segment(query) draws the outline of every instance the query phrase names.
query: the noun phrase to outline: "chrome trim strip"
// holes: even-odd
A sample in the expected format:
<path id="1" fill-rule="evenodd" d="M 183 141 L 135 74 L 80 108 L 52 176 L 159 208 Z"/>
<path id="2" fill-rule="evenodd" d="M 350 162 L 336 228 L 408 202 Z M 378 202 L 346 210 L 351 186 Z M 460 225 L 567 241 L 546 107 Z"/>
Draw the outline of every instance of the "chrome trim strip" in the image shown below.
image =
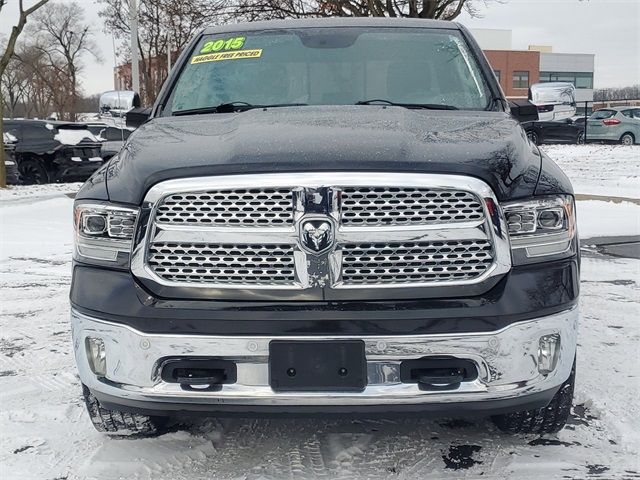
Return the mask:
<path id="1" fill-rule="evenodd" d="M 81 380 L 91 389 L 114 397 L 161 402 L 261 405 L 304 405 L 325 404 L 342 405 L 405 404 L 481 401 L 511 398 L 543 391 L 559 386 L 569 376 L 575 356 L 579 310 L 575 307 L 560 313 L 517 323 L 493 332 L 454 334 L 382 336 L 326 336 L 256 337 L 146 334 L 130 327 L 93 318 L 72 310 L 71 320 L 74 349 Z M 306 392 L 276 393 L 270 388 L 268 378 L 269 341 L 283 338 L 298 341 L 360 339 L 364 341 L 368 368 L 368 384 L 363 392 Z M 237 383 L 224 386 L 216 392 L 182 390 L 179 385 L 163 382 L 159 376 L 162 359 L 171 356 L 212 356 L 236 361 L 238 368 Z M 401 360 L 442 355 L 468 359 L 475 363 L 479 371 L 478 380 L 463 383 L 458 390 L 443 392 L 422 391 L 414 384 L 399 383 L 399 367 Z M 540 374 L 537 369 L 537 352 L 539 337 L 558 333 L 562 339 L 556 370 L 548 374 Z M 107 378 L 97 378 L 90 370 L 85 347 L 86 336 L 102 337 L 106 347 L 107 363 Z"/>

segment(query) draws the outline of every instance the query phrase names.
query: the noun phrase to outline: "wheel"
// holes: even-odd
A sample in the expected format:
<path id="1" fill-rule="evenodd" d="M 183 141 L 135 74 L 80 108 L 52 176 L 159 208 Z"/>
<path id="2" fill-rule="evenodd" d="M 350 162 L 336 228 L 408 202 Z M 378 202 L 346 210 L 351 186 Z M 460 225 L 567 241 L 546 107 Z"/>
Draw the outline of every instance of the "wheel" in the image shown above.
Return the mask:
<path id="1" fill-rule="evenodd" d="M 537 133 L 533 130 L 528 130 L 526 133 L 530 141 L 536 145 L 540 145 L 539 137 Z"/>
<path id="2" fill-rule="evenodd" d="M 633 145 L 635 141 L 633 134 L 629 133 L 624 133 L 620 139 L 620 143 L 624 145 L 629 146 Z"/>
<path id="3" fill-rule="evenodd" d="M 50 183 L 49 175 L 42 161 L 38 159 L 28 158 L 19 162 L 19 169 L 22 176 L 23 184 L 27 185 L 42 184 Z"/>
<path id="4" fill-rule="evenodd" d="M 581 144 L 579 145 L 585 144 L 585 136 L 584 132 L 580 132 L 577 137 L 577 144 Z"/>
<path id="5" fill-rule="evenodd" d="M 111 410 L 104 408 L 96 398 L 84 384 L 82 387 L 85 404 L 91 420 L 96 430 L 103 433 L 116 436 L 137 436 L 141 437 L 158 435 L 160 432 L 160 428 L 164 422 L 161 417 L 152 417 L 145 415 Z"/>
<path id="6" fill-rule="evenodd" d="M 561 386 L 547 407 L 539 409 L 516 412 L 493 416 L 492 421 L 502 431 L 508 433 L 538 434 L 555 433 L 561 430 L 567 422 L 571 409 L 574 389 L 575 369 L 575 362 L 570 376 Z"/>

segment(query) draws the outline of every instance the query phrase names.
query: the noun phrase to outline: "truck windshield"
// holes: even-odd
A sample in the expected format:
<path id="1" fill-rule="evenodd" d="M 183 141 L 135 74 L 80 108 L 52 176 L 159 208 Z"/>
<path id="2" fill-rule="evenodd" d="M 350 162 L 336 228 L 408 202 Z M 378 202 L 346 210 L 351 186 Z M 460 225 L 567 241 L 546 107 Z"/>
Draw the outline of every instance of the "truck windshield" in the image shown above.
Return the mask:
<path id="1" fill-rule="evenodd" d="M 249 106 L 278 105 L 351 105 L 359 103 L 377 104 L 374 100 L 407 105 L 443 105 L 460 110 L 478 110 L 488 108 L 490 94 L 480 69 L 462 36 L 455 30 L 411 28 L 311 28 L 284 30 L 271 30 L 205 35 L 191 53 L 165 106 L 164 115 L 232 104 Z"/>

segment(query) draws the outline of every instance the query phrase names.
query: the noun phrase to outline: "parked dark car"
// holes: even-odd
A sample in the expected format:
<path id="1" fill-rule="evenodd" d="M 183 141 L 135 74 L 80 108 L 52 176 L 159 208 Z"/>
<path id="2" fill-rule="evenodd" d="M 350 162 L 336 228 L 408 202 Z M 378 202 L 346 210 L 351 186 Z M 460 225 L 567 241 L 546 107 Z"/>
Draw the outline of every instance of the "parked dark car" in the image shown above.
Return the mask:
<path id="1" fill-rule="evenodd" d="M 10 134 L 4 132 L 3 137 L 4 159 L 7 184 L 14 185 L 22 183 L 15 158 L 15 144 L 17 143 L 17 139 Z"/>
<path id="2" fill-rule="evenodd" d="M 500 429 L 514 433 L 555 433 L 567 423 L 572 403 L 579 308 L 579 260 L 573 189 L 567 177 L 553 161 L 528 140 L 514 113 L 520 106 L 510 107 L 486 58 L 468 30 L 453 22 L 410 19 L 333 18 L 231 24 L 207 29 L 190 41 L 158 96 L 150 117 L 133 133 L 121 151 L 86 182 L 74 201 L 74 262 L 70 296 L 73 346 L 87 409 L 96 429 L 112 434 L 154 434 L 171 415 L 296 414 L 306 416 L 316 413 L 385 415 L 391 413 L 490 416 Z"/>
<path id="3" fill-rule="evenodd" d="M 101 155 L 104 160 L 107 161 L 118 153 L 132 132 L 132 130 L 125 128 L 120 128 L 101 123 L 91 123 L 87 125 L 89 130 L 102 142 L 101 151 Z"/>
<path id="4" fill-rule="evenodd" d="M 35 120 L 4 120 L 5 130 L 17 139 L 15 154 L 20 173 L 25 184 L 39 184 L 72 180 L 77 181 L 86 179 L 98 168 L 104 163 L 101 154 L 101 142 L 88 130 L 86 125 L 78 123 Z"/>
<path id="5" fill-rule="evenodd" d="M 584 121 L 582 124 L 574 122 L 571 118 L 557 121 L 540 121 L 530 122 L 522 125 L 530 140 L 537 145 L 548 143 L 563 143 L 584 144 Z"/>

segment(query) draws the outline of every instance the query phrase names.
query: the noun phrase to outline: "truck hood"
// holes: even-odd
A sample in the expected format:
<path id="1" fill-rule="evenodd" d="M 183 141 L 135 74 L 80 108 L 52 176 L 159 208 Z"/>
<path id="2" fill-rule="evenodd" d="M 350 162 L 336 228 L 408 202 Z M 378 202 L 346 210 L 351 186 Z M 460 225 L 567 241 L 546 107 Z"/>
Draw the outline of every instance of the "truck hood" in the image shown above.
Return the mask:
<path id="1" fill-rule="evenodd" d="M 212 175 L 276 172 L 357 170 L 456 174 L 469 175 L 483 180 L 490 185 L 500 200 L 528 197 L 533 195 L 540 170 L 541 158 L 537 148 L 530 143 L 516 121 L 504 112 L 486 112 L 414 110 L 398 107 L 370 106 L 295 107 L 251 110 L 239 113 L 215 114 L 154 118 L 132 134 L 123 151 L 110 162 L 106 174 L 108 194 L 111 201 L 140 205 L 147 190 L 156 183 L 168 179 Z"/>

